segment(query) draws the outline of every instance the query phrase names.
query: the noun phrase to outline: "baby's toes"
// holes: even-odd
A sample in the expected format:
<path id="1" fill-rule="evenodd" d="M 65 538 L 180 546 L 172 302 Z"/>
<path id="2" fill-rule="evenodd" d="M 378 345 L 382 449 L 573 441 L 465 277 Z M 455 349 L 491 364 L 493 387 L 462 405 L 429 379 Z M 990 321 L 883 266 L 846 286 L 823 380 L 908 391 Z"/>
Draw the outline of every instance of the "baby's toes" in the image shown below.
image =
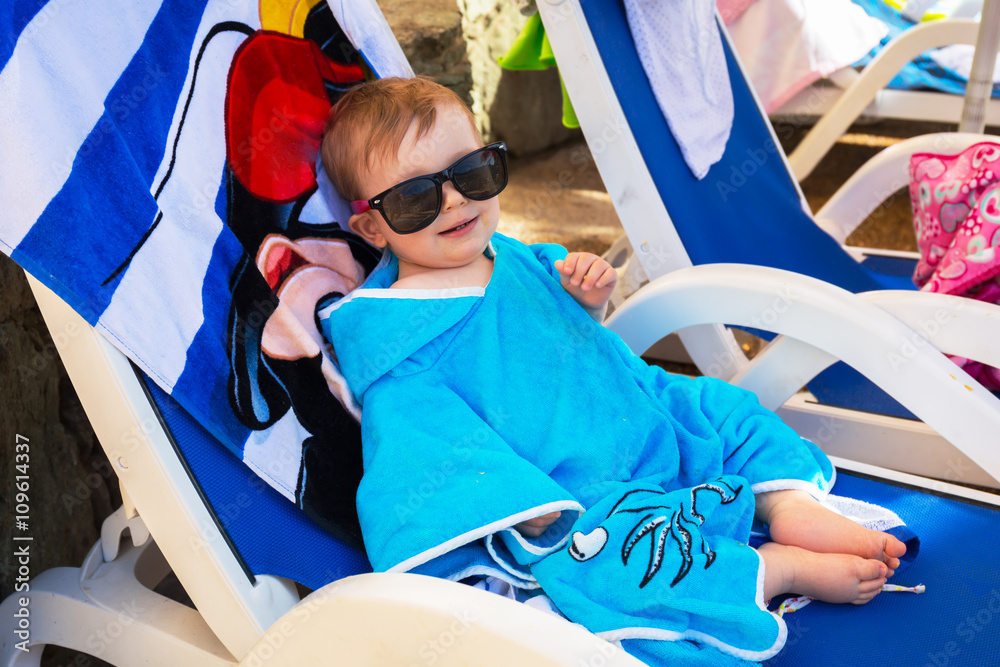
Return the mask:
<path id="1" fill-rule="evenodd" d="M 886 582 L 886 578 L 878 578 L 860 582 L 858 589 L 859 593 L 874 595 L 881 591 L 882 587 Z"/>
<path id="2" fill-rule="evenodd" d="M 863 604 L 869 601 L 880 593 L 885 582 L 885 578 L 879 577 L 877 578 L 861 581 L 858 586 L 857 596 L 852 602 L 855 604 Z"/>
<path id="3" fill-rule="evenodd" d="M 888 576 L 889 569 L 887 565 L 879 560 L 869 559 L 859 559 L 856 566 L 856 575 L 861 582 L 869 582 L 874 580 L 883 579 Z"/>
<path id="4" fill-rule="evenodd" d="M 906 545 L 902 541 L 891 535 L 886 533 L 884 549 L 885 555 L 893 559 L 897 559 L 897 568 L 898 566 L 898 559 L 900 558 L 906 553 L 907 549 Z"/>
<path id="5" fill-rule="evenodd" d="M 858 594 L 860 595 L 851 603 L 858 605 L 865 604 L 879 594 L 880 590 L 880 586 L 878 589 L 868 592 Z"/>

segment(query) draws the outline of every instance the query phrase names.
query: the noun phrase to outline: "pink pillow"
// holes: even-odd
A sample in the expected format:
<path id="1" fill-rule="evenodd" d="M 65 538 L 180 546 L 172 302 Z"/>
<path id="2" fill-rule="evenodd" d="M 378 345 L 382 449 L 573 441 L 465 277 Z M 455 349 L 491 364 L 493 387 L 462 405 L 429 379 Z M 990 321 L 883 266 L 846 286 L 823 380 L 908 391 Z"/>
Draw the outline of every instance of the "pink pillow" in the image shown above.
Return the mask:
<path id="1" fill-rule="evenodd" d="M 965 296 L 992 303 L 1000 303 L 1000 143 L 982 142 L 969 147 L 958 155 L 916 154 L 910 158 L 910 192 L 920 258 L 913 277 L 915 284 L 923 291 Z M 991 389 L 1000 389 L 1000 372 L 977 363 L 955 359 L 974 377 Z"/>

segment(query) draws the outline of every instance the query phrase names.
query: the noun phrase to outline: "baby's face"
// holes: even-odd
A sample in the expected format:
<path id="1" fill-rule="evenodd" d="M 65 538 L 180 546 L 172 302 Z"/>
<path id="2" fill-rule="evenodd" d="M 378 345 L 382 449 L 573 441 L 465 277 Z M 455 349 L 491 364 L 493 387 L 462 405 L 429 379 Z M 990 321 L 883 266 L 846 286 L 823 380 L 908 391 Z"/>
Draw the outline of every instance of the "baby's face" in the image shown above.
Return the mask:
<path id="1" fill-rule="evenodd" d="M 387 243 L 400 260 L 428 268 L 452 268 L 466 265 L 484 252 L 498 224 L 499 216 L 498 196 L 484 201 L 472 200 L 462 195 L 449 180 L 442 187 L 442 202 L 440 214 L 428 227 L 410 234 L 396 234 L 377 211 L 366 212 L 378 225 L 380 239 L 374 243 L 382 248 Z M 451 105 L 438 105 L 436 123 L 424 136 L 417 138 L 417 123 L 412 123 L 400 147 L 395 160 L 376 161 L 371 171 L 362 180 L 362 197 L 369 199 L 408 179 L 442 171 L 464 156 L 482 146 L 464 112 Z"/>

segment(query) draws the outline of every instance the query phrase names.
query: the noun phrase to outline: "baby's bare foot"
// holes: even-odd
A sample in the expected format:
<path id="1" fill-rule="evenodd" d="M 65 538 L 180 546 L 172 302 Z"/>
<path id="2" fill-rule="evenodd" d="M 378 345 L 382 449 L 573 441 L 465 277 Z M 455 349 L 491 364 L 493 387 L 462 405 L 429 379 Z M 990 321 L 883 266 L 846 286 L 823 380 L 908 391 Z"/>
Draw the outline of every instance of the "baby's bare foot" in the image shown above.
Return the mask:
<path id="1" fill-rule="evenodd" d="M 825 602 L 863 604 L 875 597 L 885 583 L 888 567 L 879 560 L 865 559 L 854 555 L 817 553 L 800 548 L 771 542 L 761 546 L 758 550 L 765 562 L 764 595 L 767 600 L 779 594 L 791 593 L 809 596 Z"/>
<path id="2" fill-rule="evenodd" d="M 906 545 L 893 536 L 886 533 L 867 529 L 851 520 L 828 509 L 803 491 L 775 491 L 762 495 L 764 499 L 760 506 L 767 517 L 760 517 L 768 523 L 772 540 L 783 545 L 796 546 L 810 551 L 833 554 L 852 554 L 862 558 L 883 561 L 889 568 L 887 576 L 892 576 L 906 550 Z"/>

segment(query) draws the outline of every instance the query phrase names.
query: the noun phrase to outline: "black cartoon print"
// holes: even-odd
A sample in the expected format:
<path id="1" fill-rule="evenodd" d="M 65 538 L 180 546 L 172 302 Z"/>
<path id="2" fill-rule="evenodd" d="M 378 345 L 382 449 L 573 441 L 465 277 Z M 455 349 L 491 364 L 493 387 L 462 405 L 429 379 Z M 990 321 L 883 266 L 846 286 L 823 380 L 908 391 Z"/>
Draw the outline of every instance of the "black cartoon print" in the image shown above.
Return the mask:
<path id="1" fill-rule="evenodd" d="M 668 537 L 672 537 L 678 548 L 682 561 L 679 571 L 670 584 L 672 588 L 685 578 L 693 564 L 694 537 L 686 525 L 701 526 L 706 518 L 696 510 L 699 493 L 709 492 L 718 494 L 721 504 L 728 504 L 736 500 L 743 487 L 733 488 L 721 480 L 715 483 L 705 483 L 692 488 L 690 492 L 689 512 L 685 513 L 683 501 L 676 509 L 666 505 L 650 505 L 633 508 L 621 508 L 622 503 L 631 495 L 637 493 L 651 493 L 667 495 L 664 491 L 657 489 L 635 489 L 625 494 L 608 513 L 607 517 L 621 513 L 643 514 L 622 543 L 621 554 L 622 563 L 626 566 L 636 546 L 648 535 L 650 539 L 650 553 L 647 568 L 639 587 L 644 588 L 662 568 Z M 602 551 L 609 537 L 607 530 L 601 526 L 586 535 L 579 531 L 572 534 L 569 550 L 570 555 L 579 562 L 591 559 Z M 706 569 L 715 562 L 715 554 L 702 537 L 699 547 L 702 555 L 706 556 Z M 665 510 L 661 515 L 655 510 Z"/>

